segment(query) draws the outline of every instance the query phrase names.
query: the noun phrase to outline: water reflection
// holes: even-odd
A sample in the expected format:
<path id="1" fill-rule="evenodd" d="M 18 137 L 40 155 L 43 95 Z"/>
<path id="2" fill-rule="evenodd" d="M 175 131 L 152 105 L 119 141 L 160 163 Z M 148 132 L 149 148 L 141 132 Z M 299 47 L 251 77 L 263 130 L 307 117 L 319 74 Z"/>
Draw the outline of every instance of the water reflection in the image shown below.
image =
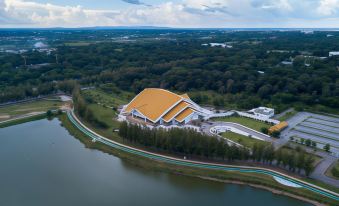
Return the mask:
<path id="1" fill-rule="evenodd" d="M 269 192 L 245 186 L 226 184 L 178 175 L 171 175 L 164 173 L 140 168 L 118 158 L 99 151 L 86 148 L 80 141 L 73 137 L 62 127 L 57 119 L 50 120 L 41 120 L 14 126 L 8 128 L 0 129 L 0 195 L 0 205 L 23 206 L 37 206 L 44 205 L 55 206 L 66 205 L 74 206 L 78 205 L 85 206 L 96 205 L 139 206 L 160 205 L 164 206 L 181 205 L 193 205 L 197 206 L 208 205 L 262 205 L 273 204 L 277 206 L 289 205 L 296 206 L 309 205 L 287 197 L 275 195 Z"/>

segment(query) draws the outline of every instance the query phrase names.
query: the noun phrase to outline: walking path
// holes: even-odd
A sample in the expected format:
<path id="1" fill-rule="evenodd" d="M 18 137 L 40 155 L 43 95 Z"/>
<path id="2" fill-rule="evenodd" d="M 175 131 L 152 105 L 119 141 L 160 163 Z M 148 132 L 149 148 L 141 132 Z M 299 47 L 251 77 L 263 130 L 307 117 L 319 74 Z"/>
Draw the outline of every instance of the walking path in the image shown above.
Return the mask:
<path id="1" fill-rule="evenodd" d="M 69 119 L 73 124 L 76 127 L 85 134 L 94 140 L 95 140 L 119 150 L 125 151 L 125 152 L 137 155 L 151 159 L 173 164 L 192 167 L 209 169 L 213 169 L 225 171 L 235 171 L 247 173 L 252 173 L 263 174 L 282 179 L 293 183 L 303 188 L 314 192 L 337 201 L 339 201 L 339 194 L 321 187 L 315 185 L 273 170 L 258 167 L 238 166 L 222 164 L 216 164 L 197 161 L 193 161 L 181 159 L 149 152 L 128 146 L 114 141 L 106 138 L 96 133 L 87 127 L 76 117 L 73 112 L 66 112 Z"/>

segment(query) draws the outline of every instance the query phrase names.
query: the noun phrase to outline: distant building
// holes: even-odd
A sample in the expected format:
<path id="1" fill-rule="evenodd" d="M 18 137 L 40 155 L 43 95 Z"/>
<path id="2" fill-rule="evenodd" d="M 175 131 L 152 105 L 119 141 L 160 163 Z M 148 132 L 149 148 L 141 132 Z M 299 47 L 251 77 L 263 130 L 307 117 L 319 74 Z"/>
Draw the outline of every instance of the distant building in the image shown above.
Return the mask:
<path id="1" fill-rule="evenodd" d="M 260 107 L 253 109 L 248 112 L 255 114 L 253 115 L 260 117 L 264 119 L 268 119 L 274 116 L 275 112 L 274 109 L 265 107 Z"/>
<path id="2" fill-rule="evenodd" d="M 233 48 L 233 46 L 231 45 L 229 45 L 225 43 L 209 43 L 207 44 L 202 44 L 202 46 L 209 46 L 210 45 L 212 47 L 216 47 L 229 48 Z"/>
<path id="3" fill-rule="evenodd" d="M 163 89 L 155 88 L 147 88 L 138 94 L 129 104 L 124 106 L 120 114 L 126 117 L 125 120 L 136 121 L 145 124 L 154 125 L 152 126 L 163 125 L 167 126 L 174 125 L 184 125 L 188 123 L 193 120 L 202 119 L 209 116 L 212 112 L 201 107 L 192 101 L 187 94 L 178 95 L 169 91 Z"/>
<path id="4" fill-rule="evenodd" d="M 329 57 L 335 56 L 339 56 L 339 51 L 331 51 L 333 52 L 329 52 Z"/>
<path id="5" fill-rule="evenodd" d="M 293 65 L 293 62 L 291 61 L 282 61 L 281 64 L 286 65 Z"/>

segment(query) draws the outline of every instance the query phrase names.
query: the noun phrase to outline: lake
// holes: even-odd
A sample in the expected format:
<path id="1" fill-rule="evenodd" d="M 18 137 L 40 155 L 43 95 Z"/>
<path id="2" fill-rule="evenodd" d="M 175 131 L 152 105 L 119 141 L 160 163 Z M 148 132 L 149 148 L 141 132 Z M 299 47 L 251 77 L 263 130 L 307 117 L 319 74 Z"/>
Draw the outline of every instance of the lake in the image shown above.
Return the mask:
<path id="1" fill-rule="evenodd" d="M 305 206 L 309 204 L 288 197 L 272 194 L 271 192 L 246 186 L 220 183 L 200 179 L 145 170 L 137 167 L 116 157 L 99 151 L 86 148 L 81 142 L 69 134 L 67 130 L 61 126 L 59 119 L 49 120 L 45 119 L 1 129 L 0 130 L 0 205 L 5 206 L 67 206 L 86 205 L 111 206 L 148 206 L 152 205 L 171 206 L 191 205 L 198 206 L 208 205 L 215 206 L 221 205 L 254 206 L 270 205 L 279 206 Z"/>

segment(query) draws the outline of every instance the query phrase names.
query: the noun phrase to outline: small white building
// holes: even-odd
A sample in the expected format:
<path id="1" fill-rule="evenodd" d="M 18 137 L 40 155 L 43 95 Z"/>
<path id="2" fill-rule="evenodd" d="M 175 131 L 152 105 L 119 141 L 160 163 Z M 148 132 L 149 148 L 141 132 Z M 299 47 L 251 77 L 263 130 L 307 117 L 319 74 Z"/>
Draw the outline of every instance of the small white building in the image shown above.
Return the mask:
<path id="1" fill-rule="evenodd" d="M 249 111 L 249 112 L 254 114 L 256 116 L 260 117 L 264 119 L 268 119 L 274 116 L 275 112 L 274 109 L 265 107 L 257 107 L 259 108 L 255 108 Z"/>
<path id="2" fill-rule="evenodd" d="M 214 47 L 229 48 L 233 48 L 233 46 L 231 45 L 229 45 L 225 43 L 209 43 L 207 44 L 202 44 L 202 46 L 209 46 Z"/>
<path id="3" fill-rule="evenodd" d="M 331 51 L 333 52 L 329 52 L 329 57 L 335 56 L 339 56 L 339 51 Z"/>

